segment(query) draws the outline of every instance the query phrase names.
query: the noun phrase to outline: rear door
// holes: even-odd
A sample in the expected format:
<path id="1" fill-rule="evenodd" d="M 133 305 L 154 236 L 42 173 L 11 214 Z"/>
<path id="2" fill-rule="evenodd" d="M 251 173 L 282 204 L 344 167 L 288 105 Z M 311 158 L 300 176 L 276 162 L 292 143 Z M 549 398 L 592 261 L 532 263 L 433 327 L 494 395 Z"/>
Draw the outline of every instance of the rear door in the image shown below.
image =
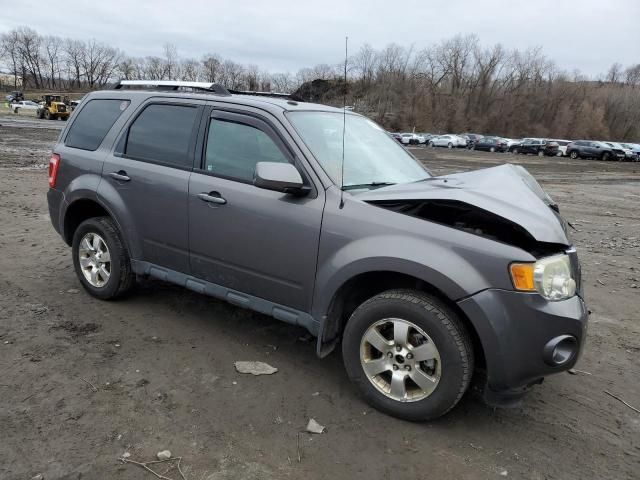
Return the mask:
<path id="1" fill-rule="evenodd" d="M 222 286 L 303 311 L 310 311 L 315 274 L 322 214 L 324 206 L 324 189 L 315 187 L 307 170 L 297 159 L 301 156 L 285 130 L 278 129 L 275 119 L 266 114 L 225 110 L 221 107 L 213 110 L 202 133 L 203 154 L 201 163 L 191 176 L 189 190 L 189 237 L 192 274 L 198 277 Z M 294 163 L 312 192 L 306 197 L 297 197 L 253 186 L 255 164 L 262 161 Z"/>
<path id="2" fill-rule="evenodd" d="M 193 165 L 197 129 L 204 106 L 203 101 L 184 99 L 152 99 L 140 106 L 133 119 L 123 131 L 114 150 L 106 159 L 103 166 L 103 178 L 98 193 L 110 205 L 119 210 L 117 216 L 127 237 L 132 239 L 131 252 L 135 259 L 145 261 L 184 273 L 189 273 L 188 238 L 188 184 Z"/>

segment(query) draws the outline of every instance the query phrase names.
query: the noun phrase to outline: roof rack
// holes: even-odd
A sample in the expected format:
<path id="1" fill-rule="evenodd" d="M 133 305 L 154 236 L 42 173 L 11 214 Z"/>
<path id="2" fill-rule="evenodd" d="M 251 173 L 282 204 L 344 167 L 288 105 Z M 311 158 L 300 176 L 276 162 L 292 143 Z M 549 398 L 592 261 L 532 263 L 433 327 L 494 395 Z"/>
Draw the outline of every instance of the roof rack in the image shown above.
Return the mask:
<path id="1" fill-rule="evenodd" d="M 292 98 L 292 95 L 287 93 L 272 92 L 256 91 L 227 90 L 232 94 L 247 95 L 259 96 L 270 97 L 283 98 L 288 99 Z"/>
<path id="2" fill-rule="evenodd" d="M 204 91 L 222 95 L 231 95 L 230 91 L 218 84 L 207 82 L 175 81 L 157 80 L 120 80 L 112 86 L 112 89 L 119 89 L 135 87 L 148 88 L 154 88 L 160 90 L 174 90 L 188 89 Z"/>

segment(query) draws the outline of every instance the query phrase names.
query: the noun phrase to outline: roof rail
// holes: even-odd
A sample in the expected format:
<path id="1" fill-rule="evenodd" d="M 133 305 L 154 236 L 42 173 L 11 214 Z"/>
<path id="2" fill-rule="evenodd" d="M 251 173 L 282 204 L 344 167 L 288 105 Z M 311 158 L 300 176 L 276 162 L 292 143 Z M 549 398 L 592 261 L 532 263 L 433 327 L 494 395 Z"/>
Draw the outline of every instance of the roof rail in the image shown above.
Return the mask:
<path id="1" fill-rule="evenodd" d="M 227 90 L 232 94 L 246 95 L 261 96 L 267 97 L 286 98 L 291 98 L 292 94 L 275 92 L 253 91 L 231 90 Z"/>
<path id="2" fill-rule="evenodd" d="M 156 80 L 120 80 L 112 86 L 112 89 L 119 89 L 135 87 L 148 88 L 155 88 L 161 90 L 172 90 L 189 89 L 198 90 L 215 93 L 221 95 L 230 95 L 230 92 L 224 87 L 218 84 L 207 82 L 178 81 Z"/>

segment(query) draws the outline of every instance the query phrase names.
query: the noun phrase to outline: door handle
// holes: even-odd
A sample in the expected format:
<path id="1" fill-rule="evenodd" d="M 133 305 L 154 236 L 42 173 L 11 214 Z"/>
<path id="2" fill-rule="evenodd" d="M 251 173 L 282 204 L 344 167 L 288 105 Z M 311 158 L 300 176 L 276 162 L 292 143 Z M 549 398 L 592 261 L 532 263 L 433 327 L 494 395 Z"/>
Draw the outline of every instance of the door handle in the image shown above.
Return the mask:
<path id="1" fill-rule="evenodd" d="M 227 203 L 225 199 L 218 193 L 220 192 L 210 192 L 208 193 L 203 193 L 197 194 L 197 197 L 206 202 L 210 203 L 223 205 Z"/>
<path id="2" fill-rule="evenodd" d="M 121 170 L 117 172 L 113 172 L 109 173 L 109 176 L 119 181 L 126 182 L 130 181 L 132 179 L 128 176 L 127 176 L 126 172 L 122 170 Z"/>

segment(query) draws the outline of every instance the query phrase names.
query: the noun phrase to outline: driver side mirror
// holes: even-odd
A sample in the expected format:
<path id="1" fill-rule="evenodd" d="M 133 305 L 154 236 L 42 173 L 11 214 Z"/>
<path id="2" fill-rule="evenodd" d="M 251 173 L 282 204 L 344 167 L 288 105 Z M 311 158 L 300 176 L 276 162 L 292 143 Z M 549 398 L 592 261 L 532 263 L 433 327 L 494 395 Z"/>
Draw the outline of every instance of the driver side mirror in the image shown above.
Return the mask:
<path id="1" fill-rule="evenodd" d="M 300 196 L 305 195 L 309 192 L 309 188 L 304 185 L 302 178 L 295 166 L 289 163 L 269 162 L 257 162 L 255 171 L 253 183 L 256 187 Z"/>

